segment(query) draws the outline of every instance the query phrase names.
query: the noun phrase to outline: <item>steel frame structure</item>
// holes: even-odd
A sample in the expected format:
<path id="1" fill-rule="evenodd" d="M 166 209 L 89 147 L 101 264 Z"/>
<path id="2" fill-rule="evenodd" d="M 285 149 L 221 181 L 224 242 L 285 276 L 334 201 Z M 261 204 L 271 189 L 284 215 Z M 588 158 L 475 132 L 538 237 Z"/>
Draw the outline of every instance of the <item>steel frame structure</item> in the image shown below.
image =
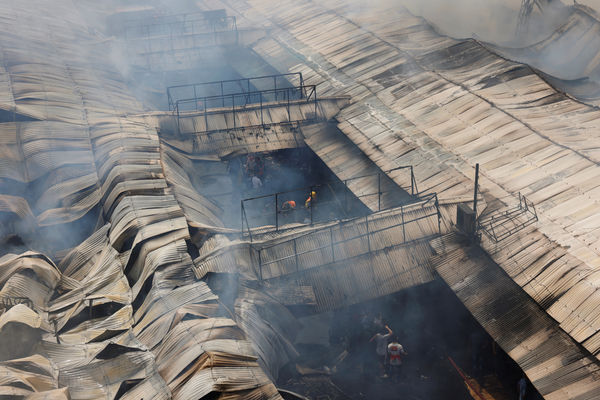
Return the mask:
<path id="1" fill-rule="evenodd" d="M 184 99 L 176 101 L 174 112 L 177 118 L 177 125 L 178 133 L 181 134 L 181 119 L 192 118 L 203 116 L 205 120 L 205 126 L 208 127 L 208 115 L 233 112 L 233 127 L 222 129 L 208 129 L 200 131 L 195 131 L 192 133 L 208 133 L 223 130 L 234 130 L 242 128 L 250 128 L 260 126 L 271 125 L 270 121 L 265 122 L 265 110 L 277 107 L 286 107 L 288 119 L 285 123 L 293 123 L 318 120 L 318 103 L 316 85 L 298 86 L 232 94 Z M 260 112 L 260 124 L 238 126 L 236 120 L 236 113 L 252 110 L 257 108 Z M 309 103 L 314 109 L 313 118 L 292 119 L 291 107 Z M 183 104 L 194 104 L 193 108 L 182 115 Z"/>
<path id="2" fill-rule="evenodd" d="M 178 52 L 204 48 L 213 46 L 234 45 L 239 44 L 239 33 L 235 16 L 227 16 L 225 10 L 217 10 L 205 12 L 155 17 L 154 22 L 149 23 L 144 20 L 129 21 L 117 33 L 125 42 L 128 53 L 137 55 L 141 60 L 145 59 L 146 66 L 151 69 L 151 58 L 160 55 L 168 58 L 175 57 Z"/>
<path id="3" fill-rule="evenodd" d="M 538 221 L 537 212 L 533 203 L 520 193 L 518 193 L 519 201 L 518 205 L 507 210 L 498 212 L 477 221 L 478 230 L 482 231 L 491 239 L 496 243 L 505 239 L 520 231 L 526 227 Z"/>
<path id="4" fill-rule="evenodd" d="M 215 11 L 168 15 L 157 17 L 151 22 L 147 22 L 147 19 L 128 21 L 124 27 L 121 33 L 125 40 L 142 39 L 147 39 L 153 37 L 167 36 L 201 33 L 232 31 L 237 31 L 237 21 L 235 16 L 228 16 L 225 10 L 215 10 Z"/>
<path id="5" fill-rule="evenodd" d="M 373 174 L 363 175 L 350 178 L 341 182 L 344 193 L 344 205 L 338 204 L 339 208 L 344 210 L 348 210 L 348 192 L 352 192 L 347 183 L 360 179 L 370 178 L 377 179 L 377 184 L 378 188 L 377 192 L 354 196 L 360 199 L 365 197 L 374 196 L 378 196 L 378 212 L 398 207 L 402 204 L 393 204 L 383 209 L 381 200 L 383 194 L 392 192 L 391 190 L 387 191 L 382 191 L 381 180 L 382 175 L 387 176 L 392 172 L 399 170 L 407 170 L 410 174 L 410 187 L 405 187 L 397 186 L 402 190 L 409 194 L 412 199 L 418 201 L 427 197 L 419 197 L 413 166 L 401 166 L 386 171 Z M 320 189 L 328 187 L 333 192 L 330 185 L 340 183 L 337 181 L 329 181 L 323 183 L 302 188 L 243 199 L 240 203 L 241 211 L 241 231 L 243 236 L 247 234 L 252 242 L 252 229 L 259 227 L 250 227 L 245 203 L 256 200 L 273 198 L 274 203 L 272 208 L 275 221 L 275 227 L 269 231 L 280 231 L 279 215 L 287 211 L 281 209 L 279 205 L 280 200 L 284 195 L 292 193 L 304 192 L 308 195 L 313 191 L 320 191 Z M 312 225 L 316 222 L 326 222 L 323 220 L 316 221 L 314 215 L 314 208 L 318 208 L 320 204 L 328 204 L 330 203 L 317 202 L 315 206 L 309 207 L 310 217 L 310 222 L 302 225 Z M 269 230 L 261 230 L 261 232 L 268 232 Z"/>
<path id="6" fill-rule="evenodd" d="M 415 202 L 395 208 L 400 208 L 401 216 L 401 222 L 386 227 L 373 230 L 369 229 L 369 218 L 374 219 L 373 214 L 368 214 L 363 217 L 356 217 L 348 220 L 342 221 L 337 224 L 315 230 L 279 243 L 268 246 L 260 247 L 250 244 L 250 251 L 255 253 L 256 257 L 251 256 L 252 260 L 258 259 L 257 267 L 259 278 L 262 282 L 263 278 L 263 268 L 271 264 L 284 261 L 290 259 L 295 259 L 296 273 L 300 272 L 300 266 L 299 257 L 303 255 L 318 252 L 322 250 L 329 249 L 330 253 L 330 262 L 323 265 L 333 263 L 347 259 L 343 257 L 336 258 L 335 246 L 355 240 L 366 238 L 368 251 L 363 254 L 368 254 L 372 253 L 371 238 L 375 234 L 402 226 L 403 240 L 394 246 L 414 242 L 415 240 L 406 241 L 406 225 L 426 218 L 437 217 L 438 223 L 438 235 L 441 235 L 441 216 L 438 198 L 436 193 L 427 194 L 427 195 Z M 329 242 L 315 248 L 298 252 L 297 240 L 301 238 L 319 233 L 320 232 L 329 232 L 329 235 L 324 235 L 329 238 Z M 345 225 L 349 225 L 357 222 L 364 218 L 367 232 L 354 235 L 341 240 L 334 241 L 334 236 L 333 232 L 334 228 L 340 229 Z M 285 256 L 266 262 L 262 262 L 262 252 L 271 248 L 288 244 L 293 242 L 293 254 Z M 433 207 L 436 211 L 411 219 L 405 219 L 405 207 L 408 206 L 414 207 L 420 203 L 422 209 Z"/>
<path id="7" fill-rule="evenodd" d="M 294 87 L 288 82 L 288 78 L 293 77 L 297 78 L 300 87 L 304 87 L 304 81 L 302 73 L 297 73 L 275 74 L 255 77 L 197 83 L 171 86 L 167 88 L 167 94 L 169 111 L 175 111 L 177 102 L 184 99 L 188 101 L 197 100 L 212 96 L 210 89 L 212 88 L 220 92 L 217 96 L 222 96 L 252 92 L 256 91 L 254 88 L 255 84 L 262 82 L 270 83 L 272 79 L 273 85 L 267 89 L 278 89 L 278 81 L 282 80 L 288 84 L 279 87 Z M 183 99 L 177 96 L 177 91 L 185 91 L 193 96 L 184 95 Z M 231 86 L 234 90 L 226 90 Z M 225 107 L 224 100 L 222 106 Z"/>

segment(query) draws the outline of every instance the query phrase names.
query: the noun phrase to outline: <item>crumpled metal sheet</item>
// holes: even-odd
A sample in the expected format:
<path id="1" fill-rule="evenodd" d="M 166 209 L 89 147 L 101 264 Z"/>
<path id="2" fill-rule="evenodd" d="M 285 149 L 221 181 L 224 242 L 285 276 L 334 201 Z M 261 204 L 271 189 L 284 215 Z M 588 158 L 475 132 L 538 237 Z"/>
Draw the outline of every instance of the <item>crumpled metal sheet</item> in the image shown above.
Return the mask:
<path id="1" fill-rule="evenodd" d="M 224 211 L 211 201 L 197 192 L 194 188 L 187 171 L 193 171 L 191 163 L 177 152 L 168 146 L 162 145 L 161 150 L 163 165 L 167 181 L 172 188 L 179 203 L 184 212 L 187 219 L 197 227 L 206 227 L 207 224 L 216 228 L 223 228 L 223 224 L 218 218 Z"/>
<path id="2" fill-rule="evenodd" d="M 28 357 L 4 362 L 0 362 L 0 395 L 5 396 L 20 396 L 30 399 L 68 399 L 68 393 L 66 388 L 59 389 L 58 380 L 58 370 L 52 362 L 43 356 L 37 355 Z"/>
<path id="3" fill-rule="evenodd" d="M 239 296 L 236 300 L 235 307 L 235 313 L 241 327 L 250 339 L 255 351 L 259 358 L 259 363 L 273 380 L 277 380 L 280 368 L 299 355 L 293 345 L 296 334 L 300 329 L 300 324 L 286 307 L 276 301 L 271 297 L 247 285 L 242 284 L 239 288 Z"/>
<path id="4" fill-rule="evenodd" d="M 66 232 L 81 244 L 46 255 L 33 250 L 0 256 L 0 297 L 26 297 L 28 304 L 18 304 L 0 315 L 0 326 L 29 326 L 41 331 L 42 341 L 30 350 L 37 352 L 26 363 L 15 360 L 0 364 L 7 372 L 0 380 L 0 393 L 36 399 L 113 399 L 119 394 L 124 399 L 198 399 L 202 393 L 226 393 L 222 398 L 280 399 L 278 392 L 259 363 L 253 346 L 233 314 L 226 316 L 217 296 L 195 275 L 188 245 L 190 239 L 189 226 L 202 227 L 204 236 L 223 230 L 218 208 L 195 190 L 189 178 L 190 164 L 176 152 L 161 154 L 159 137 L 152 126 L 126 114 L 138 115 L 143 111 L 117 72 L 105 59 L 108 49 L 93 36 L 71 0 L 59 0 L 50 4 L 40 0 L 29 0 L 19 3 L 0 3 L 1 39 L 0 86 L 9 85 L 5 96 L 0 97 L 0 107 L 40 120 L 0 124 L 0 177 L 14 181 L 25 188 L 39 185 L 40 197 L 31 200 L 25 189 L 19 194 L 0 181 L 0 208 L 8 218 L 7 230 L 26 225 L 28 238 L 43 241 L 36 228 L 45 225 L 61 227 L 88 218 L 92 209 L 100 211 L 92 233 Z M 26 17 L 36 29 L 20 32 L 20 22 Z"/>

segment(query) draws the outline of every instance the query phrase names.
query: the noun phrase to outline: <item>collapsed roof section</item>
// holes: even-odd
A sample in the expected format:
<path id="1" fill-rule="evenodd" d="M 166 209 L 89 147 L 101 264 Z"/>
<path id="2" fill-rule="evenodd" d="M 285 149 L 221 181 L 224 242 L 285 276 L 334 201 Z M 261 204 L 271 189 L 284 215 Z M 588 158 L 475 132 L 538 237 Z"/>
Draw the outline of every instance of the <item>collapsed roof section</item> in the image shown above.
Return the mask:
<path id="1" fill-rule="evenodd" d="M 160 126 L 127 91 L 121 75 L 104 59 L 105 47 L 92 35 L 70 1 L 49 5 L 36 1 L 5 6 L 4 81 L 9 84 L 6 108 L 41 120 L 0 124 L 5 131 L 2 206 L 18 227 L 27 218 L 30 244 L 43 239 L 39 225 L 60 226 L 92 214 L 91 234 L 65 229 L 81 245 L 49 257 L 39 252 L 22 252 L 1 257 L 0 296 L 12 307 L 0 317 L 0 324 L 23 323 L 44 332 L 39 352 L 46 356 L 4 363 L 11 376 L 1 390 L 25 396 L 38 391 L 63 399 L 68 385 L 70 398 L 195 398 L 204 394 L 233 398 L 280 398 L 271 380 L 295 351 L 287 339 L 294 333 L 294 319 L 276 299 L 257 292 L 250 280 L 284 281 L 302 254 L 258 262 L 258 271 L 245 255 L 252 247 L 214 234 L 228 233 L 219 220 L 219 207 L 193 188 L 190 169 L 202 146 L 161 142 L 154 127 Z M 482 188 L 491 213 L 516 200 L 519 190 L 536 203 L 542 225 L 531 225 L 500 241 L 483 237 L 482 246 L 524 292 L 541 308 L 549 330 L 568 342 L 570 364 L 550 353 L 535 354 L 535 368 L 527 368 L 529 337 L 544 338 L 522 321 L 507 326 L 520 340 L 518 360 L 547 398 L 592 398 L 598 389 L 598 334 L 595 273 L 599 260 L 598 206 L 589 194 L 598 188 L 598 145 L 588 133 L 598 125 L 598 111 L 562 95 L 528 67 L 505 60 L 474 41 L 457 41 L 437 35 L 424 21 L 396 8 L 349 14 L 345 2 L 286 1 L 276 11 L 267 0 L 227 1 L 255 24 L 271 21 L 275 34 L 252 47 L 282 73 L 301 73 L 308 85 L 319 84 L 319 96 L 350 95 L 349 104 L 335 117 L 346 141 L 340 146 L 329 136 L 307 129 L 305 139 L 318 153 L 328 153 L 318 138 L 326 139 L 339 151 L 327 161 L 340 178 L 359 150 L 363 156 L 359 165 L 386 171 L 412 164 L 421 192 L 438 193 L 442 202 L 452 203 L 471 198 L 473 163 L 482 163 Z M 315 265 L 331 264 L 332 270 L 309 269 L 297 292 L 312 286 L 316 307 L 323 311 L 346 303 L 358 287 L 363 300 L 433 279 L 428 242 L 397 247 L 405 214 L 402 208 L 388 219 L 375 216 L 378 224 L 391 221 L 390 233 L 369 232 L 369 219 L 323 229 L 304 243 L 314 253 Z M 222 111 L 224 142 L 237 140 L 228 131 L 239 126 L 265 130 L 263 107 L 244 108 L 246 126 L 226 113 Z M 335 263 L 342 251 L 365 249 L 334 238 L 366 229 L 366 252 L 356 255 L 357 264 Z M 439 210 L 408 233 L 421 238 L 440 233 Z M 191 134 L 209 132 L 208 112 L 193 109 Z M 267 140 L 216 149 L 221 153 L 269 149 Z M 205 283 L 213 273 L 240 273 L 239 280 L 211 286 Z M 474 288 L 493 283 L 496 303 L 503 299 L 502 280 L 479 279 Z M 12 34 L 26 18 L 35 18 L 35 29 L 17 39 Z M 413 186 L 414 174 L 389 174 L 400 188 Z M 490 331 L 485 305 L 474 304 L 473 312 Z M 17 385 L 36 369 L 43 385 Z M 453 263 L 440 272 L 451 286 L 456 285 Z M 283 107 L 276 122 L 290 125 L 291 109 Z M 287 252 L 302 239 L 294 238 L 276 243 Z M 376 266 L 370 280 L 360 280 L 365 266 Z M 370 238 L 381 252 L 371 258 Z M 413 258 L 407 265 L 394 262 L 394 257 Z M 325 116 L 338 112 L 339 104 L 332 104 Z M 341 288 L 338 277 L 352 271 Z M 194 240 L 189 228 L 200 232 L 201 240 Z M 316 241 L 330 236 L 327 247 Z M 387 287 L 380 276 L 392 277 Z M 457 286 L 458 297 L 469 300 Z M 32 187 L 42 196 L 30 196 Z"/>

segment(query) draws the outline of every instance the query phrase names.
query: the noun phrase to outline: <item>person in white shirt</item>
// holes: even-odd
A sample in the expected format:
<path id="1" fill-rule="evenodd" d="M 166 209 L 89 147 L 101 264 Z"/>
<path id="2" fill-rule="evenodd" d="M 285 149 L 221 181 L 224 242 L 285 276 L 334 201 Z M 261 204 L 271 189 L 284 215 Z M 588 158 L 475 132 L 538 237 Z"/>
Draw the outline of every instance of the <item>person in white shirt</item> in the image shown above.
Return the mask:
<path id="1" fill-rule="evenodd" d="M 376 352 L 379 363 L 381 374 L 384 379 L 388 377 L 385 370 L 388 340 L 392 336 L 393 332 L 389 327 L 390 326 L 385 325 L 386 332 L 381 332 L 374 335 L 369 341 L 370 342 L 376 339 Z"/>
<path id="2" fill-rule="evenodd" d="M 387 347 L 387 351 L 389 368 L 389 372 L 392 378 L 396 383 L 400 376 L 400 370 L 402 363 L 402 357 L 408 354 L 407 353 L 399 342 L 397 337 L 394 337 Z"/>
<path id="3" fill-rule="evenodd" d="M 262 182 L 260 178 L 256 176 L 253 176 L 252 179 L 252 183 L 253 189 L 258 190 L 263 186 Z"/>

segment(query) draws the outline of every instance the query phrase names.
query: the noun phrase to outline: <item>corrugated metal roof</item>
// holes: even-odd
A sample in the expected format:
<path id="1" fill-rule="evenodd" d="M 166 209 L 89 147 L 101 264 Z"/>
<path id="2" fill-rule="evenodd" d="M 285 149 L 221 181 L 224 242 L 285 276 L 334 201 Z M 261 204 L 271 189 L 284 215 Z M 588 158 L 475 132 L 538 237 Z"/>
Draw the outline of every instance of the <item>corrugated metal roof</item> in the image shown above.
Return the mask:
<path id="1" fill-rule="evenodd" d="M 439 255 L 432 260 L 436 270 L 478 321 L 496 341 L 522 368 L 536 388 L 547 399 L 596 399 L 600 394 L 600 362 L 575 343 L 545 311 L 533 300 L 488 256 L 478 248 L 469 247 L 456 236 L 450 235 L 434 242 L 433 246 Z"/>
<path id="2" fill-rule="evenodd" d="M 94 234 L 70 252 L 64 250 L 57 259 L 35 252 L 0 257 L 0 297 L 26 297 L 31 307 L 20 303 L 0 316 L 0 326 L 16 321 L 42 330 L 44 356 L 11 366 L 8 380 L 0 383 L 0 393 L 17 394 L 11 384 L 34 372 L 37 381 L 18 393 L 53 398 L 114 398 L 125 381 L 139 381 L 122 398 L 196 398 L 216 390 L 228 398 L 279 398 L 271 379 L 295 352 L 289 341 L 294 332 L 294 319 L 280 303 L 243 281 L 258 278 L 247 245 L 216 235 L 207 241 L 194 262 L 188 253 L 189 225 L 211 233 L 225 232 L 219 220 L 219 208 L 192 188 L 190 157 L 173 146 L 162 145 L 153 124 L 146 118 L 118 72 L 106 60 L 106 42 L 99 41 L 70 1 L 31 1 L 1 4 L 0 50 L 0 107 L 40 120 L 0 123 L 0 208 L 16 219 L 27 218 L 32 225 L 59 225 L 80 219 L 96 206 L 101 209 Z M 571 337 L 596 355 L 600 349 L 594 267 L 600 266 L 598 207 L 592 196 L 597 188 L 598 143 L 589 134 L 600 118 L 598 112 L 559 93 L 530 69 L 501 58 L 473 41 L 457 41 L 439 36 L 423 21 L 398 8 L 341 16 L 341 1 L 329 0 L 320 3 L 286 0 L 275 10 L 267 0 L 232 1 L 249 18 L 273 25 L 275 34 L 252 48 L 282 71 L 302 72 L 308 82 L 326 81 L 318 95 L 350 95 L 350 105 L 337 115 L 338 127 L 352 143 L 336 149 L 341 153 L 329 161 L 341 177 L 359 148 L 380 171 L 412 164 L 421 190 L 438 193 L 446 202 L 471 196 L 472 162 L 482 163 L 481 187 L 487 200 L 497 208 L 521 190 L 537 204 L 543 225 L 528 228 L 500 246 L 484 241 L 483 246 L 537 303 L 530 308 L 549 320 L 536 306 L 542 306 L 570 336 L 552 326 L 530 341 L 536 345 L 549 337 L 560 337 L 559 346 L 539 345 L 539 352 L 527 353 L 532 326 L 515 324 L 513 355 L 549 397 L 592 396 L 596 389 L 595 359 L 578 359 Z M 348 238 L 367 229 L 361 221 L 298 239 L 306 268 L 297 274 L 281 259 L 292 254 L 283 237 L 273 249 L 270 284 L 285 282 L 312 288 L 318 311 L 365 300 L 433 279 L 430 244 L 422 240 L 437 231 L 437 217 L 427 217 L 401 233 L 398 227 L 370 235 L 366 245 L 332 244 L 333 252 L 321 246 L 328 237 Z M 224 306 L 201 279 L 209 272 L 242 272 L 234 309 L 223 319 Z M 197 137 L 194 149 L 227 153 L 239 150 L 229 132 L 216 145 L 205 137 Z M 247 138 L 245 146 L 286 146 L 287 131 L 273 129 L 274 143 Z M 235 125 L 253 126 L 260 120 L 255 110 L 245 110 Z M 320 103 L 324 116 L 334 115 L 345 98 Z M 212 115 L 208 128 L 232 128 L 232 120 Z M 372 227 L 384 228 L 399 216 L 371 217 Z M 41 184 L 41 195 L 32 200 L 26 193 L 31 185 Z M 192 119 L 192 133 L 206 128 L 204 117 Z M 272 108 L 271 121 L 288 122 L 290 118 Z M 503 296 L 490 285 L 481 292 L 494 298 Z M 304 119 L 312 110 L 294 109 L 295 118 Z M 390 177 L 406 188 L 406 178 L 399 174 Z M 354 256 L 351 261 L 335 259 L 337 253 Z M 451 205 L 441 211 L 446 216 L 456 211 Z M 24 20 L 31 22 L 26 31 L 20 29 Z M 556 352 L 564 347 L 568 360 Z"/>
<path id="3" fill-rule="evenodd" d="M 328 125 L 322 126 L 315 125 L 302 127 L 301 131 L 306 143 L 344 184 L 362 202 L 373 212 L 397 206 L 410 201 L 410 194 L 417 191 L 416 187 L 411 186 L 410 169 L 400 170 L 386 173 L 380 170 L 355 144 L 333 127 Z M 401 175 L 406 175 L 405 181 L 409 184 L 401 188 L 386 174 Z M 382 193 L 381 198 L 376 194 Z"/>
<path id="4" fill-rule="evenodd" d="M 316 303 L 315 312 L 323 312 L 366 301 L 400 291 L 400 290 L 432 281 L 435 277 L 428 261 L 432 254 L 428 241 L 418 241 L 403 245 L 399 245 L 370 253 L 359 255 L 351 259 L 328 264 L 324 266 L 303 270 L 299 274 L 287 275 L 271 279 L 269 284 L 285 286 L 295 285 L 300 286 L 311 286 L 314 292 Z"/>
<path id="5" fill-rule="evenodd" d="M 240 0 L 232 3 L 246 18 L 271 24 L 274 34 L 252 47 L 281 73 L 302 71 L 306 83 L 329 82 L 320 89 L 326 95 L 344 93 L 351 96 L 350 104 L 337 115 L 339 129 L 373 162 L 384 171 L 399 165 L 413 165 L 420 191 L 436 191 L 441 202 L 472 199 L 474 163 L 481 164 L 480 188 L 488 206 L 486 214 L 518 202 L 519 191 L 535 204 L 540 222 L 497 244 L 490 243 L 484 238 L 483 246 L 511 277 L 576 340 L 596 355 L 599 347 L 595 273 L 600 264 L 600 230 L 597 225 L 600 205 L 595 199 L 600 184 L 598 164 L 600 154 L 595 132 L 600 120 L 600 111 L 561 93 L 530 67 L 507 60 L 475 40 L 456 40 L 440 35 L 424 20 L 388 3 L 376 3 L 366 9 L 356 2 L 326 0 L 318 3 L 306 1 L 286 1 L 275 10 L 264 0 Z M 340 165 L 354 158 L 357 151 L 347 148 L 330 163 Z M 394 176 L 402 187 L 408 183 L 402 176 Z"/>
<path id="6" fill-rule="evenodd" d="M 208 329 L 208 336 L 201 333 L 206 326 L 222 325 L 221 310 L 216 297 L 204 282 L 197 281 L 186 241 L 190 239 L 189 225 L 202 226 L 207 231 L 222 231 L 217 207 L 194 190 L 189 178 L 190 165 L 182 154 L 170 148 L 162 151 L 156 129 L 140 116 L 143 110 L 131 94 L 123 78 L 107 61 L 108 43 L 95 36 L 71 1 L 31 1 L 1 4 L 0 85 L 7 87 L 0 99 L 0 107 L 41 120 L 0 123 L 0 207 L 19 223 L 22 218 L 33 226 L 31 239 L 36 239 L 36 226 L 53 225 L 62 228 L 65 223 L 88 217 L 93 207 L 101 208 L 94 234 L 81 234 L 79 246 L 59 252 L 60 258 L 31 251 L 20 254 L 8 254 L 0 258 L 0 297 L 29 299 L 0 314 L 0 326 L 19 322 L 42 330 L 40 349 L 45 357 L 35 356 L 28 361 L 11 360 L 0 367 L 10 366 L 11 378 L 0 381 L 0 393 L 38 398 L 114 398 L 120 389 L 128 388 L 122 399 L 158 398 L 198 398 L 201 391 L 225 392 L 229 398 L 280 398 L 268 375 L 269 360 L 263 361 L 237 323 L 228 319 L 229 329 Z M 166 346 L 182 347 L 202 359 L 172 361 Z M 21 389 L 11 386 L 15 381 L 30 382 Z M 41 193 L 33 198 L 27 192 L 35 186 Z M 176 334 L 196 329 L 198 336 Z M 275 308 L 279 304 L 272 299 L 264 307 Z M 176 368 L 187 372 L 173 379 Z M 270 340 L 274 342 L 280 333 L 277 329 Z M 244 290 L 249 302 L 254 294 Z"/>
<path id="7" fill-rule="evenodd" d="M 428 261 L 432 254 L 427 239 L 439 234 L 439 229 L 449 229 L 447 225 L 438 226 L 437 208 L 431 203 L 419 203 L 372 214 L 367 219 L 361 218 L 288 230 L 276 235 L 266 235 L 255 239 L 252 243 L 229 240 L 218 236 L 209 239 L 194 262 L 196 276 L 201 279 L 208 273 L 240 272 L 245 277 L 252 280 L 264 279 L 267 290 L 276 296 L 281 292 L 289 292 L 291 288 L 310 288 L 310 297 L 295 298 L 297 305 L 312 305 L 317 313 L 383 296 L 410 287 L 431 281 L 434 277 Z"/>

